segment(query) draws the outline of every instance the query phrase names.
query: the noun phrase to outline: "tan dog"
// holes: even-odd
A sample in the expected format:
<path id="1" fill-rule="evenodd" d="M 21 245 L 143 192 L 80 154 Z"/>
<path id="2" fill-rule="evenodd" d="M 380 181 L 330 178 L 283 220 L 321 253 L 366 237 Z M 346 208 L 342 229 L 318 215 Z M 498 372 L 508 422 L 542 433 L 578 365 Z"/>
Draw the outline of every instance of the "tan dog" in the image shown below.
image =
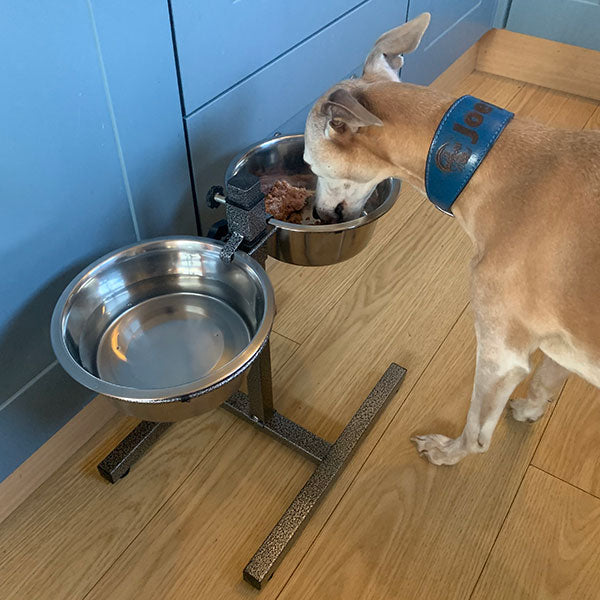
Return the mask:
<path id="1" fill-rule="evenodd" d="M 527 398 L 511 401 L 512 414 L 518 421 L 534 421 L 541 417 L 571 371 L 600 388 L 600 132 L 556 130 L 516 117 L 508 125 L 453 206 L 454 215 L 474 243 L 471 304 L 474 311 L 478 347 L 475 379 L 467 422 L 461 435 L 455 439 L 436 434 L 413 437 L 420 453 L 436 464 L 455 464 L 470 453 L 485 452 L 510 394 L 530 371 L 530 355 L 539 347 L 545 356 L 534 375 Z M 437 126 L 454 98 L 428 88 L 401 83 L 396 75 L 404 54 L 415 50 L 430 21 L 427 12 L 412 21 L 381 36 L 366 60 L 362 79 L 344 81 L 332 88 L 316 103 L 307 119 L 305 159 L 318 177 L 316 208 L 322 216 L 331 220 L 351 218 L 359 213 L 374 186 L 387 177 L 398 177 L 425 193 L 424 178 L 428 149 Z"/>

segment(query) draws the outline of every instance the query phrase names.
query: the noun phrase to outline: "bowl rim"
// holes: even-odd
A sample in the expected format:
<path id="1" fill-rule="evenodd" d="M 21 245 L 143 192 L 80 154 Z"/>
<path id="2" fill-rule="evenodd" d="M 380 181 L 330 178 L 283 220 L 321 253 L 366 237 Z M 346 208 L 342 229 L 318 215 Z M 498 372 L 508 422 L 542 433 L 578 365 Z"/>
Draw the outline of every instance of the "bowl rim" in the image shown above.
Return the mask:
<path id="1" fill-rule="evenodd" d="M 270 335 L 275 315 L 275 302 L 273 286 L 266 272 L 258 262 L 246 253 L 237 250 L 231 264 L 245 265 L 257 278 L 264 293 L 265 304 L 262 318 L 254 335 L 245 349 L 224 365 L 200 378 L 180 385 L 167 388 L 144 389 L 124 386 L 101 379 L 88 371 L 76 361 L 67 348 L 65 340 L 65 310 L 69 299 L 75 290 L 110 264 L 116 262 L 117 258 L 135 249 L 131 256 L 135 256 L 149 251 L 154 247 L 160 247 L 166 242 L 185 244 L 192 242 L 202 248 L 218 251 L 224 246 L 223 242 L 202 237 L 192 236 L 161 236 L 123 246 L 104 255 L 79 272 L 62 292 L 54 308 L 51 320 L 51 343 L 57 360 L 67 373 L 76 381 L 94 392 L 129 402 L 154 404 L 186 399 L 207 393 L 235 378 L 248 368 L 265 344 Z"/>
<path id="2" fill-rule="evenodd" d="M 390 190 L 386 199 L 373 211 L 354 220 L 331 224 L 313 225 L 296 224 L 271 218 L 269 220 L 269 224 L 279 229 L 304 233 L 334 233 L 353 230 L 363 226 L 376 220 L 391 209 L 398 197 L 401 183 L 398 178 L 388 178 L 381 181 L 390 181 Z M 275 145 L 283 140 L 304 138 L 304 134 L 286 134 L 267 138 L 246 148 L 237 154 L 230 162 L 227 168 L 225 178 L 225 189 L 230 178 L 235 175 L 238 164 L 251 153 L 260 148 Z"/>

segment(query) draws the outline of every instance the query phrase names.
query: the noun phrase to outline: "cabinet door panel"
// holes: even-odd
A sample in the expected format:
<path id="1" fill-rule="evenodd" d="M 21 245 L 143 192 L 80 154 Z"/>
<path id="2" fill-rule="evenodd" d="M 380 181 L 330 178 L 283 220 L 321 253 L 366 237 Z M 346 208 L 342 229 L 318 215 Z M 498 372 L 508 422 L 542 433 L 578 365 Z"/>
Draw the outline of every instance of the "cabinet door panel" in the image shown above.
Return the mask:
<path id="1" fill-rule="evenodd" d="M 178 51 L 186 114 L 190 113 L 305 39 L 361 2 L 357 0 L 287 0 L 172 0 L 174 26 Z"/>
<path id="2" fill-rule="evenodd" d="M 0 283 L 0 369 L 2 380 L 0 404 L 54 360 L 49 339 L 49 325 L 53 306 L 70 277 L 103 252 L 135 240 L 133 225 L 87 6 L 83 3 L 26 2 L 22 3 L 3 3 L 0 16 L 4 33 L 0 38 L 0 54 L 12 58 L 0 62 L 0 81 L 7 82 L 0 97 L 0 110 L 3 116 L 0 191 L 2 214 L 0 221 L 0 263 L 4 271 Z"/>
<path id="3" fill-rule="evenodd" d="M 510 10 L 506 27 L 510 30 L 556 41 L 600 51 L 600 0 L 513 0 Z"/>
<path id="4" fill-rule="evenodd" d="M 125 166 L 141 239 L 165 235 L 197 233 L 191 189 L 191 183 L 182 120 L 181 107 L 167 2 L 161 0 L 92 0 L 92 5 Z"/>
<path id="5" fill-rule="evenodd" d="M 431 24 L 417 51 L 405 58 L 406 63 L 402 70 L 402 79 L 408 82 L 428 85 L 486 32 L 491 28 L 496 6 L 495 0 L 436 0 L 411 0 L 409 8 L 409 20 L 424 12 L 430 12 L 432 16 Z"/>

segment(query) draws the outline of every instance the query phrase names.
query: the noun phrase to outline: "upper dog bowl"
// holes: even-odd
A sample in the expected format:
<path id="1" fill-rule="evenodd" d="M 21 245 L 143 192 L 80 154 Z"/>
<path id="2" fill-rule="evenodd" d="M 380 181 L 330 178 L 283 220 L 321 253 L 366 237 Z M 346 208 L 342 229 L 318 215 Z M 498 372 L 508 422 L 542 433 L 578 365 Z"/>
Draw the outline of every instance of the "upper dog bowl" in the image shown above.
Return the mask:
<path id="1" fill-rule="evenodd" d="M 222 243 L 200 238 L 177 237 L 156 239 L 122 248 L 98 260 L 75 278 L 62 294 L 54 310 L 51 327 L 52 346 L 59 362 L 74 379 L 95 392 L 112 397 L 123 412 L 152 421 L 175 421 L 196 415 L 216 407 L 239 389 L 243 372 L 248 368 L 268 339 L 275 314 L 274 295 L 270 281 L 258 263 L 244 253 L 236 252 L 233 262 L 227 264 L 219 258 Z"/>
<path id="2" fill-rule="evenodd" d="M 314 225 L 294 224 L 274 219 L 270 219 L 270 224 L 277 228 L 268 243 L 268 254 L 281 261 L 293 264 L 307 266 L 320 266 L 338 263 L 354 256 L 366 247 L 374 232 L 377 219 L 389 211 L 396 201 L 400 187 L 399 181 L 392 179 L 387 179 L 379 184 L 366 205 L 361 217 L 352 221 L 325 225 Z M 289 135 L 274 138 L 261 143 L 245 151 L 232 160 L 227 170 L 226 182 L 239 172 L 248 172 L 261 178 L 278 179 L 286 179 L 292 184 L 296 183 L 311 190 L 315 189 L 317 179 L 303 159 L 304 143 L 304 135 Z"/>

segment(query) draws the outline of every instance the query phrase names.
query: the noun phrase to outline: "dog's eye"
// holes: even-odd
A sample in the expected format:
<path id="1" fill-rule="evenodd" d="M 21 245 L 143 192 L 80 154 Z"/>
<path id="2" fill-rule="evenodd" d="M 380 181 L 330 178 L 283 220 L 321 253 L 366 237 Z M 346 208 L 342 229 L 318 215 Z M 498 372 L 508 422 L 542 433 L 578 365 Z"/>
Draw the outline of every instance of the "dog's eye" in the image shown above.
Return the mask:
<path id="1" fill-rule="evenodd" d="M 331 127 L 337 131 L 343 131 L 345 127 L 345 123 L 342 120 L 338 119 L 332 119 L 329 123 Z"/>

